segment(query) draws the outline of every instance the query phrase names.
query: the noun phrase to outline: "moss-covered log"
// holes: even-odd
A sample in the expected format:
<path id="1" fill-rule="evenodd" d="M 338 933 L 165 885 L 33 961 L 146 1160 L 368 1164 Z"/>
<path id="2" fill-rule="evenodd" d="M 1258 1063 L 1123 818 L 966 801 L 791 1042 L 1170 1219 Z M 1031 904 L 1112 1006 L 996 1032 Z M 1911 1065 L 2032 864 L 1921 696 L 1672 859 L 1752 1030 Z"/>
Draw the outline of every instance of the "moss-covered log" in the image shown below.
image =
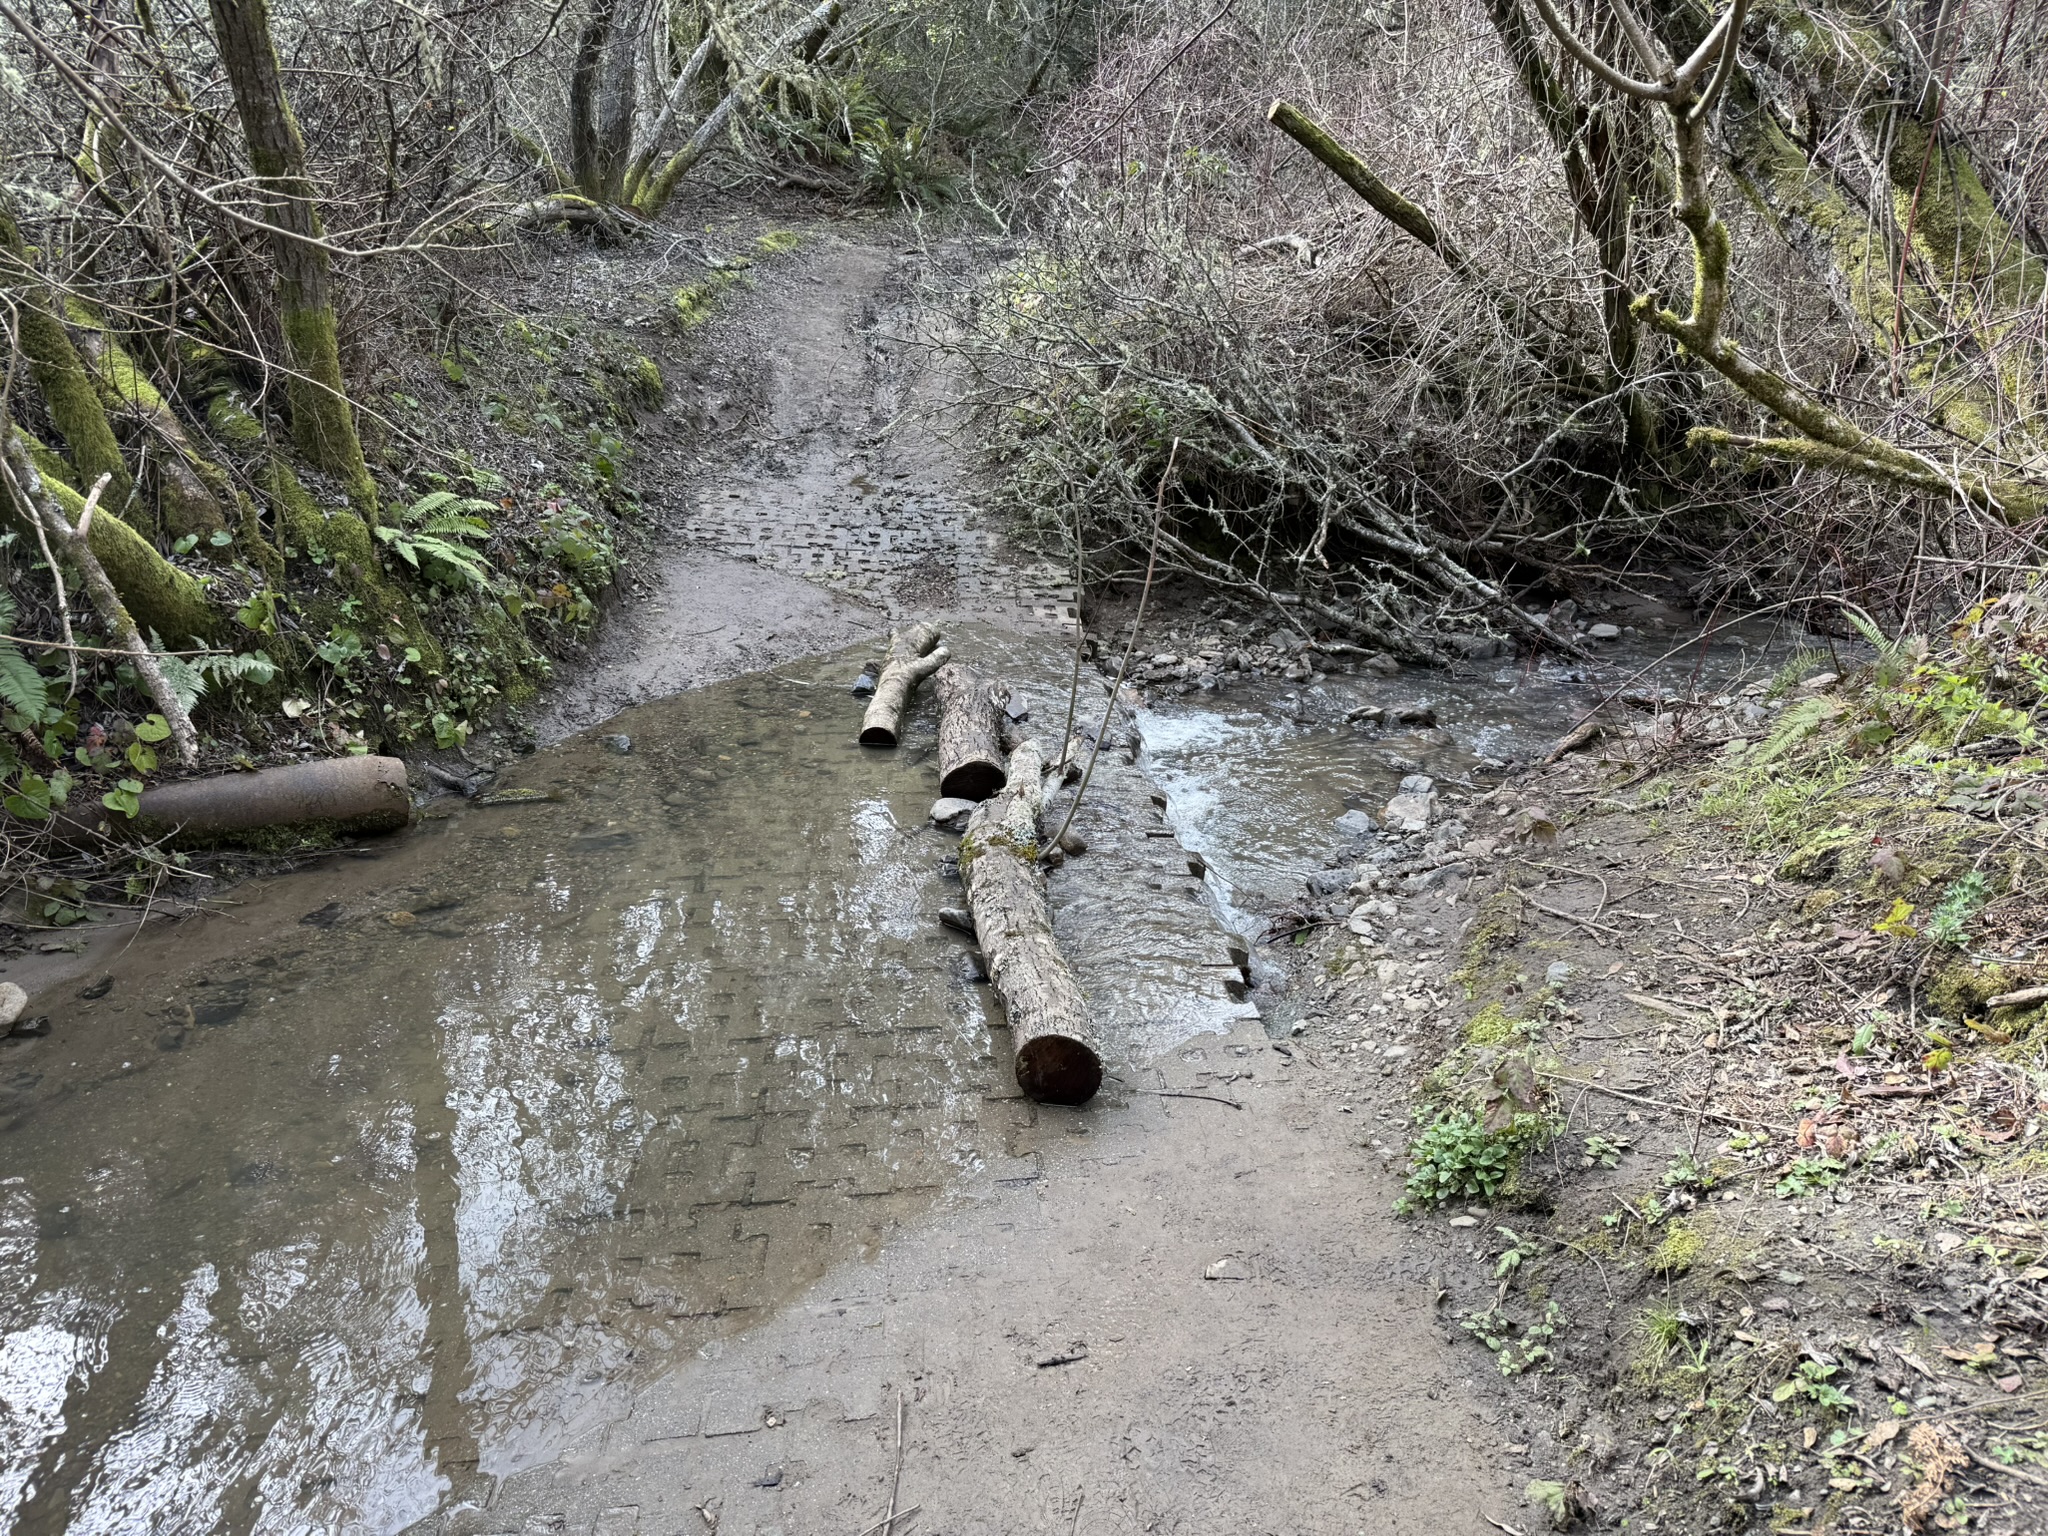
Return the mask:
<path id="1" fill-rule="evenodd" d="M 138 624 L 176 645 L 192 639 L 208 642 L 218 639 L 224 628 L 223 616 L 211 605 L 201 583 L 169 563 L 143 536 L 103 505 L 96 509 L 87 534 L 89 545 L 121 599 Z M 43 485 L 74 524 L 83 510 L 83 498 L 70 485 L 46 476 Z M 25 510 L 14 504 L 11 497 L 0 496 L 0 513 L 33 544 L 34 526 Z M 38 457 L 33 440 L 17 428 L 13 429 L 32 458 Z"/>
<path id="2" fill-rule="evenodd" d="M 66 310 L 82 356 L 89 362 L 102 404 L 112 420 L 142 442 L 141 458 L 153 483 L 161 528 L 170 537 L 206 536 L 225 528 L 232 493 L 224 471 L 198 451 L 174 409 L 133 355 L 106 328 L 99 315 L 83 302 L 74 298 Z"/>
<path id="3" fill-rule="evenodd" d="M 134 482 L 91 376 L 65 328 L 57 300 L 34 265 L 32 255 L 10 209 L 0 201 L 0 288 L 13 302 L 20 348 L 51 420 L 62 440 L 77 483 L 90 484 L 103 474 L 110 477 L 105 503 L 119 513 L 128 507 Z"/>

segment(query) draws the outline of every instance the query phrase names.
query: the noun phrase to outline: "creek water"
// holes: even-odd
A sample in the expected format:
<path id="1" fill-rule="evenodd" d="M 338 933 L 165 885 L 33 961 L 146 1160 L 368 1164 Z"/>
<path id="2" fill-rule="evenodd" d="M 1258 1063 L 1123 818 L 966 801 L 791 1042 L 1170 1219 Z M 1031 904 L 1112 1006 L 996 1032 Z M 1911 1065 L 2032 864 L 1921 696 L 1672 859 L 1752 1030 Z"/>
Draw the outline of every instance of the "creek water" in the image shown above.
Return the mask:
<path id="1" fill-rule="evenodd" d="M 44 996 L 54 1033 L 0 1050 L 0 1529 L 25 1532 L 396 1531 L 497 1478 L 552 1457 L 664 1364 L 763 1318 L 939 1200 L 1006 1174 L 1031 1113 L 1016 1099 L 998 1020 L 965 944 L 933 921 L 961 895 L 945 866 L 953 841 L 926 824 L 936 777 L 928 702 L 897 753 L 856 746 L 858 649 L 658 701 L 512 766 L 497 786 L 545 796 L 502 806 L 454 802 L 375 858 L 281 879 L 190 931 L 139 939 L 102 997 Z M 1052 879 L 1060 935 L 1096 1008 L 1115 1079 L 1091 1114 L 1115 1113 L 1120 1082 L 1175 1043 L 1243 1014 L 1223 937 L 1324 862 L 1336 815 L 1384 799 L 1408 764 L 1446 772 L 1553 737 L 1592 691 L 1575 673 L 1507 668 L 1465 679 L 1332 680 L 1312 688 L 1171 701 L 1142 713 L 1139 768 L 1115 751 L 1077 825 L 1092 846 Z M 1033 732 L 1051 744 L 1064 720 L 1069 662 L 1056 641 L 969 630 L 953 645 L 1016 683 Z M 1431 696 L 1449 734 L 1374 739 L 1342 724 L 1352 702 Z M 1102 708 L 1102 683 L 1088 678 L 1082 715 Z M 1208 878 L 1190 871 L 1182 844 L 1207 856 Z M 1143 774 L 1166 791 L 1165 827 Z"/>

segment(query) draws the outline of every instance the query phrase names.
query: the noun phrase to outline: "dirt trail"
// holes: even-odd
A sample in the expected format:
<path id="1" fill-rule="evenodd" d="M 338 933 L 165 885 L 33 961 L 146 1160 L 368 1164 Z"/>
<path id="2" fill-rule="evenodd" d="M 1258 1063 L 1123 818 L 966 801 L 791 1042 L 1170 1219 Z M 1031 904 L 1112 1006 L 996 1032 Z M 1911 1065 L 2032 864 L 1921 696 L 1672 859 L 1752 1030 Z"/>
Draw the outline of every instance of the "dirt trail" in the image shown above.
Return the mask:
<path id="1" fill-rule="evenodd" d="M 1502 1427 L 1434 1316 L 1430 1262 L 1390 1213 L 1397 1186 L 1359 1143 L 1361 1129 L 1296 1054 L 1249 1022 L 1167 1054 L 1123 1107 L 1067 1112 L 991 1100 L 1012 1118 L 1007 1153 L 938 1210 L 762 1326 L 675 1365 L 620 1418 L 555 1465 L 509 1478 L 479 1507 L 451 1510 L 424 1528 L 463 1533 L 865 1530 L 889 1512 L 899 1398 L 905 1425 L 899 1505 L 922 1531 L 1482 1531 L 1521 1502 Z M 920 261 L 892 247 L 830 238 L 765 278 L 718 344 L 751 337 L 764 360 L 765 431 L 733 468 L 701 475 L 653 597 L 613 619 L 592 682 L 556 708 L 546 735 L 574 730 L 623 704 L 878 632 L 899 613 L 963 615 L 1041 632 L 1071 621 L 1073 596 L 1053 572 L 1018 561 L 972 508 L 972 480 L 927 413 L 952 383 L 897 338 L 915 321 L 906 288 Z"/>
<path id="2" fill-rule="evenodd" d="M 558 739 L 638 702 L 845 645 L 902 617 L 972 617 L 1025 629 L 1058 631 L 1076 618 L 1071 578 L 1013 553 L 974 510 L 968 476 L 941 435 L 934 411 L 955 382 L 920 346 L 901 344 L 925 322 L 914 301 L 917 281 L 958 264 L 963 255 L 825 235 L 811 237 L 794 256 L 761 266 L 754 291 L 705 331 L 698 350 L 739 371 L 738 386 L 685 385 L 694 398 L 677 404 L 712 425 L 751 423 L 752 435 L 703 464 L 656 464 L 654 476 L 679 486 L 665 511 L 674 537 L 651 573 L 653 592 L 610 618 L 587 677 L 559 695 L 536 729 L 542 739 Z M 639 450 L 658 459 L 666 450 L 657 439 Z"/>

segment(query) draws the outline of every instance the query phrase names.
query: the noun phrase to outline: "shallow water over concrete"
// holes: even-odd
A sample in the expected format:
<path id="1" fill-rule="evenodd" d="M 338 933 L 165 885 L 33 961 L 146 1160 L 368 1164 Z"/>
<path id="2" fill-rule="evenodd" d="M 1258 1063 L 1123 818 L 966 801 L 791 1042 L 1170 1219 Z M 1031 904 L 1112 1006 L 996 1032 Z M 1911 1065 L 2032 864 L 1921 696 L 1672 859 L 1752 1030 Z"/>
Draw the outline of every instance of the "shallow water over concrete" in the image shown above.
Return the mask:
<path id="1" fill-rule="evenodd" d="M 925 824 L 936 775 L 929 704 L 895 754 L 856 746 L 858 651 L 651 704 L 521 764 L 496 787 L 546 798 L 456 807 L 377 862 L 274 883 L 241 938 L 228 917 L 191 943 L 141 943 L 104 1001 L 48 998 L 55 1034 L 7 1056 L 0 1088 L 0 1236 L 14 1283 L 0 1300 L 0 1501 L 20 1531 L 396 1529 L 557 1450 L 653 1368 L 762 1318 L 946 1191 L 1012 1173 L 1009 1139 L 1030 1120 L 968 946 L 933 920 L 962 897 L 946 866 L 955 842 Z M 1063 875 L 1062 931 L 1100 1013 L 1112 1070 L 1245 1010 L 1227 995 L 1228 960 L 1179 851 L 1127 767 L 1109 767 L 1082 813 L 1092 852 Z M 1020 680 L 1048 741 L 1065 712 L 1064 658 L 1052 642 L 988 635 L 954 640 Z"/>
<path id="2" fill-rule="evenodd" d="M 0 1053 L 0 1234 L 11 1284 L 0 1298 L 0 1505 L 19 1532 L 396 1530 L 555 1455 L 665 1366 L 766 1318 L 949 1193 L 1030 1175 L 1034 1108 L 1016 1097 L 1003 1035 L 966 943 L 933 920 L 962 897 L 946 866 L 954 843 L 925 824 L 937 777 L 928 699 L 894 754 L 860 750 L 850 680 L 866 647 L 653 703 L 520 764 L 497 786 L 537 796 L 501 806 L 459 803 L 380 855 L 269 883 L 204 922 L 138 940 L 103 998 L 42 997 L 56 1032 Z M 1077 825 L 1090 849 L 1051 879 L 1057 926 L 1104 1028 L 1112 1081 L 1095 1113 L 1114 1113 L 1137 1063 L 1246 1016 L 1241 973 L 1211 914 L 1242 933 L 1322 862 L 1344 809 L 1381 802 L 1409 764 L 1457 777 L 1475 760 L 1553 738 L 1592 692 L 1581 678 L 1344 680 L 1225 703 L 1181 699 L 1141 715 L 1143 778 L 1116 727 Z M 1069 659 L 1055 639 L 970 629 L 948 636 L 957 653 L 1014 682 L 1031 732 L 1051 746 L 1065 722 Z M 1349 706 L 1416 697 L 1435 698 L 1449 735 L 1373 735 L 1342 724 Z M 703 1433 L 759 1425 L 764 1397 L 707 1405 Z M 1099 722 L 1104 685 L 1086 676 L 1079 722 Z"/>

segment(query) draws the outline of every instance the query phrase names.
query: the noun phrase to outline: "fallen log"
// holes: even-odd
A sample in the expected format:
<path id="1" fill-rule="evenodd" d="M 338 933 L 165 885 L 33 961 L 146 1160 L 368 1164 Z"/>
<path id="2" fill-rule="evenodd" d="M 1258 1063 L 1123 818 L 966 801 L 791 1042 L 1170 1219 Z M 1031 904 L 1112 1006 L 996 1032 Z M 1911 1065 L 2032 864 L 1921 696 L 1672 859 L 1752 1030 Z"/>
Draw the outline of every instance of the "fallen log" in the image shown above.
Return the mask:
<path id="1" fill-rule="evenodd" d="M 1007 778 L 1001 739 L 1002 719 L 1010 690 L 1004 685 L 987 681 L 972 668 L 953 661 L 938 671 L 936 685 L 940 705 L 939 754 L 941 796 L 983 802 L 1004 788 Z"/>
<path id="2" fill-rule="evenodd" d="M 866 710 L 859 739 L 864 746 L 891 747 L 897 745 L 903 713 L 916 686 L 948 662 L 948 652 L 938 644 L 940 633 L 936 626 L 927 622 L 893 634 L 890 654 Z"/>
<path id="3" fill-rule="evenodd" d="M 392 757 L 364 756 L 310 761 L 259 770 L 178 781 L 143 792 L 135 824 L 148 835 L 167 835 L 177 842 L 217 840 L 270 828 L 295 827 L 354 834 L 389 832 L 404 828 L 412 818 L 412 803 L 403 761 Z"/>
<path id="4" fill-rule="evenodd" d="M 1100 1087 L 1103 1067 L 1090 1030 L 1086 1001 L 1054 939 L 1046 903 L 1044 878 L 1038 866 L 1042 759 L 1037 743 L 1027 740 L 1009 757 L 1006 788 L 976 809 L 960 846 L 959 863 L 982 953 L 1013 1035 L 1016 1080 L 1026 1095 L 1040 1102 L 1075 1105 L 1087 1102 Z"/>

